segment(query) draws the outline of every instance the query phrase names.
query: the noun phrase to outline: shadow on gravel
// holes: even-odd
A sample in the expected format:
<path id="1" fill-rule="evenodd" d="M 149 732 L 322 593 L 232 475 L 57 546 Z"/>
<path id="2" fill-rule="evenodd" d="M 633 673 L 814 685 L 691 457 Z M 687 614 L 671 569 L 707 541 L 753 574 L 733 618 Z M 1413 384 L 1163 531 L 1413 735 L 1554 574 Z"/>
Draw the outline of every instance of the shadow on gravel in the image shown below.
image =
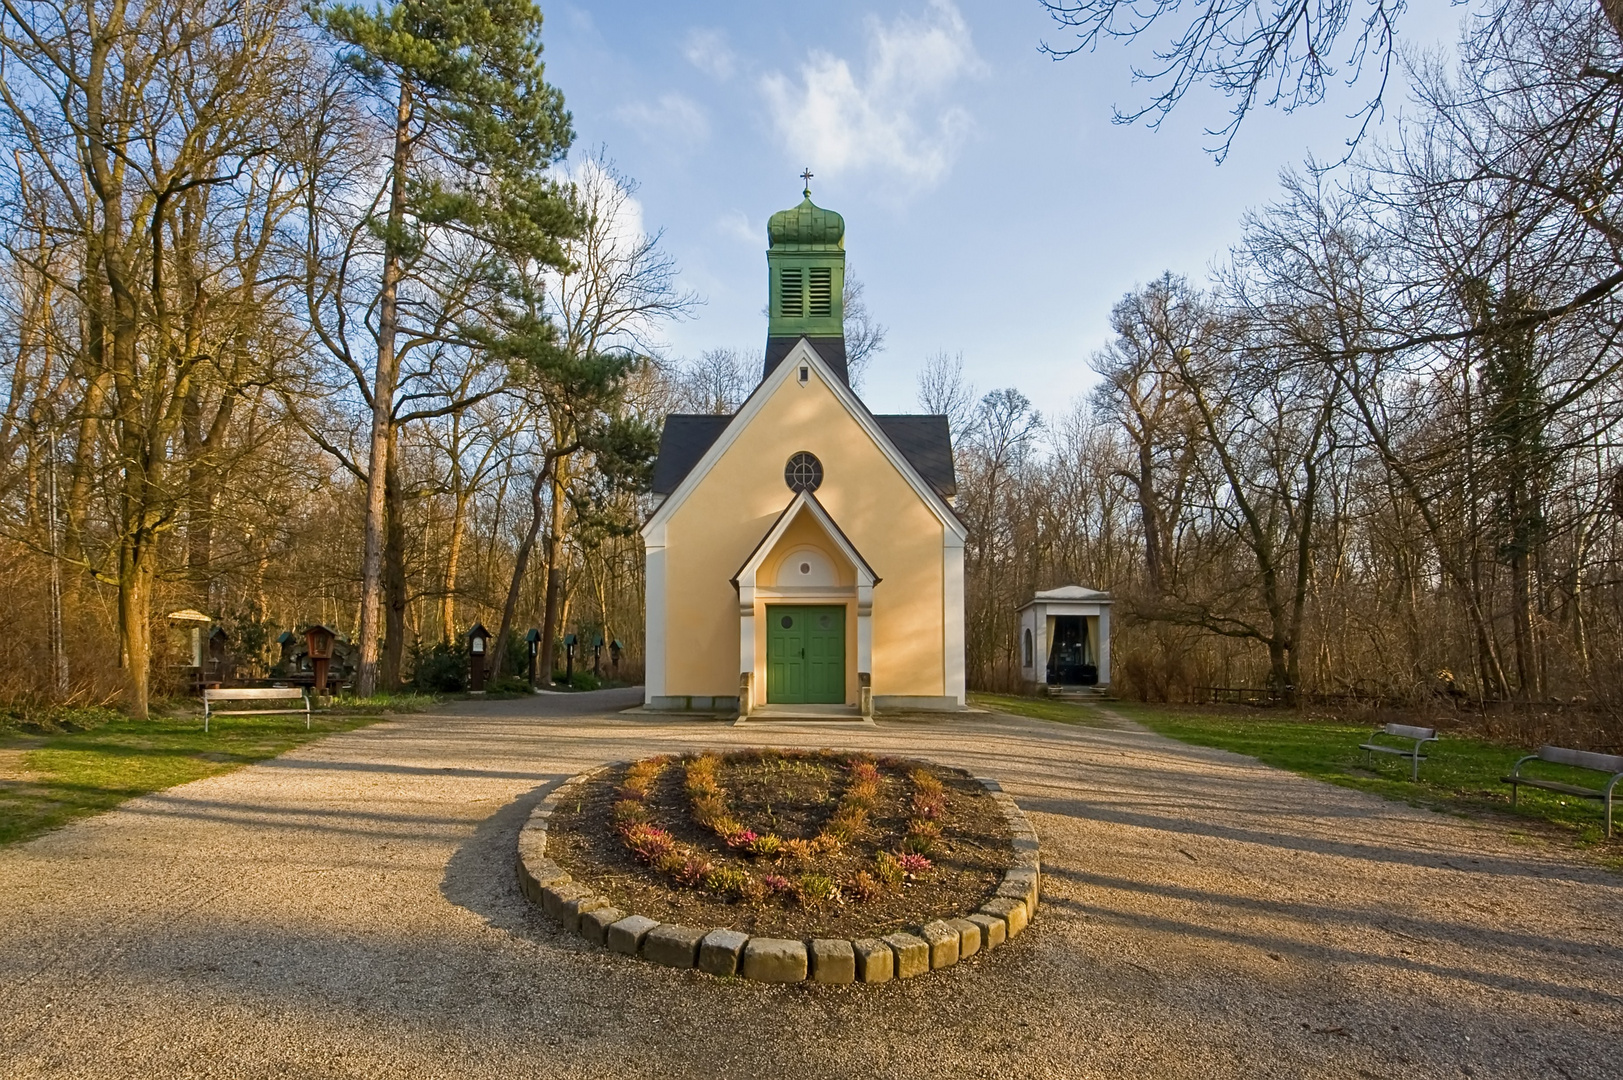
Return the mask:
<path id="1" fill-rule="evenodd" d="M 530 940 L 555 940 L 560 929 L 536 909 L 521 893 L 516 870 L 517 837 L 537 804 L 567 777 L 560 775 L 524 793 L 481 822 L 472 835 L 449 857 L 439 890 L 446 900 L 484 919 L 488 925 Z"/>

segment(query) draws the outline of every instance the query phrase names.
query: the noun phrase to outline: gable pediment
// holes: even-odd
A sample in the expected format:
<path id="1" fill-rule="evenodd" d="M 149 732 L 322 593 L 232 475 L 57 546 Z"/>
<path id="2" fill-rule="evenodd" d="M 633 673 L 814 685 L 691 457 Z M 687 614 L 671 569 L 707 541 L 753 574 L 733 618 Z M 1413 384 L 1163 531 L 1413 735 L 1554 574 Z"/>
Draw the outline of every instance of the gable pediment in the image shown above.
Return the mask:
<path id="1" fill-rule="evenodd" d="M 947 501 L 941 486 L 956 483 L 951 471 L 950 437 L 944 418 L 897 418 L 901 441 L 909 445 L 933 474 L 930 480 L 885 428 L 825 362 L 804 337 L 759 385 L 733 417 L 699 417 L 678 414 L 668 418 L 655 471 L 655 493 L 667 495 L 643 528 L 644 539 L 653 539 L 726 452 L 778 394 L 798 381 L 801 368 L 813 371 L 851 423 L 860 429 L 948 530 L 961 542 L 966 530 Z"/>

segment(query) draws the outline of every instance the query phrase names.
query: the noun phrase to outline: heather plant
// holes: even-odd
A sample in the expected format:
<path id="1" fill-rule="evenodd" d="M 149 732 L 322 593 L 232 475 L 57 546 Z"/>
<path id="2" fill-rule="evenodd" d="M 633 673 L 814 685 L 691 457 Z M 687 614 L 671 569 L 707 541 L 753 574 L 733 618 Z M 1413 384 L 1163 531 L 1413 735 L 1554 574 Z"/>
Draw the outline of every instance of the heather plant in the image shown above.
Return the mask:
<path id="1" fill-rule="evenodd" d="M 782 857 L 796 863 L 807 863 L 814 857 L 814 850 L 812 842 L 801 838 L 794 838 L 783 842 L 781 846 Z"/>
<path id="2" fill-rule="evenodd" d="M 905 873 L 897 857 L 887 852 L 879 852 L 875 858 L 874 875 L 887 889 L 893 891 L 900 888 L 905 878 Z"/>
<path id="3" fill-rule="evenodd" d="M 919 853 L 904 853 L 897 858 L 897 864 L 908 879 L 913 880 L 923 876 L 931 870 L 932 866 L 930 859 Z"/>
<path id="4" fill-rule="evenodd" d="M 681 867 L 674 871 L 673 875 L 681 884 L 693 886 L 705 881 L 715 868 L 713 862 L 698 855 L 689 855 L 684 861 Z"/>
<path id="5" fill-rule="evenodd" d="M 738 867 L 717 867 L 709 870 L 705 875 L 703 881 L 704 886 L 711 891 L 729 896 L 742 897 L 751 891 L 750 886 L 753 880 L 747 872 Z"/>
<path id="6" fill-rule="evenodd" d="M 769 858 L 778 855 L 782 847 L 782 841 L 778 836 L 769 833 L 755 837 L 748 845 L 749 853 L 758 857 Z"/>
<path id="7" fill-rule="evenodd" d="M 855 873 L 845 887 L 845 891 L 858 901 L 870 901 L 879 897 L 887 891 L 883 883 L 872 874 L 865 870 L 861 870 Z"/>
<path id="8" fill-rule="evenodd" d="M 642 801 L 630 799 L 623 799 L 614 803 L 611 809 L 611 819 L 618 828 L 632 824 L 646 823 L 649 816 L 649 811 L 646 805 Z"/>
<path id="9" fill-rule="evenodd" d="M 795 895 L 799 903 L 809 908 L 819 907 L 823 904 L 839 899 L 840 893 L 838 886 L 834 879 L 826 874 L 813 872 L 800 875 L 794 886 Z"/>
<path id="10" fill-rule="evenodd" d="M 644 801 L 652 791 L 654 784 L 669 762 L 666 757 L 657 757 L 638 761 L 629 766 L 620 790 L 622 798 L 637 801 Z"/>
<path id="11" fill-rule="evenodd" d="M 933 855 L 938 847 L 933 837 L 920 835 L 908 835 L 902 842 L 900 849 L 902 853 L 924 856 Z"/>
<path id="12" fill-rule="evenodd" d="M 645 862 L 653 862 L 674 850 L 675 842 L 670 833 L 663 829 L 643 823 L 630 824 L 624 831 L 625 846 L 638 858 Z"/>
<path id="13" fill-rule="evenodd" d="M 761 880 L 764 887 L 772 894 L 782 894 L 791 891 L 794 884 L 785 876 L 774 874 L 768 874 L 763 876 Z"/>

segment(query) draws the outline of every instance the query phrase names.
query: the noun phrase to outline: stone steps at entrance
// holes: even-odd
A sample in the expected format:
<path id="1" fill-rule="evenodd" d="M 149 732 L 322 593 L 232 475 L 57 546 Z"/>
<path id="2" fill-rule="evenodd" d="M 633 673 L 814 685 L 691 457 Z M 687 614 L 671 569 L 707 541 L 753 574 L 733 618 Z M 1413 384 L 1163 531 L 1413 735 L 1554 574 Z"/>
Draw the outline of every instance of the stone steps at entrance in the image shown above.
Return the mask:
<path id="1" fill-rule="evenodd" d="M 844 705 L 793 704 L 771 704 L 756 707 L 749 714 L 738 719 L 736 725 L 759 722 L 810 721 L 820 724 L 832 724 L 874 726 L 873 719 L 862 716 L 858 707 Z"/>

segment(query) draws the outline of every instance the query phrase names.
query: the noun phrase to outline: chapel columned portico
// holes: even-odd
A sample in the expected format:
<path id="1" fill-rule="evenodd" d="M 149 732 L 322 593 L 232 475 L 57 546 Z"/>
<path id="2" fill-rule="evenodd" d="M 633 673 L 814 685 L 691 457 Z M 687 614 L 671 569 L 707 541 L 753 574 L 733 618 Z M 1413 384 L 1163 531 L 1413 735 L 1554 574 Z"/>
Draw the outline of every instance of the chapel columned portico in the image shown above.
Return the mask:
<path id="1" fill-rule="evenodd" d="M 733 580 L 738 592 L 740 627 L 740 714 L 764 704 L 852 704 L 864 715 L 872 714 L 871 694 L 874 590 L 880 580 L 807 486 L 797 492 Z M 829 648 L 837 635 L 842 646 L 836 651 Z"/>

